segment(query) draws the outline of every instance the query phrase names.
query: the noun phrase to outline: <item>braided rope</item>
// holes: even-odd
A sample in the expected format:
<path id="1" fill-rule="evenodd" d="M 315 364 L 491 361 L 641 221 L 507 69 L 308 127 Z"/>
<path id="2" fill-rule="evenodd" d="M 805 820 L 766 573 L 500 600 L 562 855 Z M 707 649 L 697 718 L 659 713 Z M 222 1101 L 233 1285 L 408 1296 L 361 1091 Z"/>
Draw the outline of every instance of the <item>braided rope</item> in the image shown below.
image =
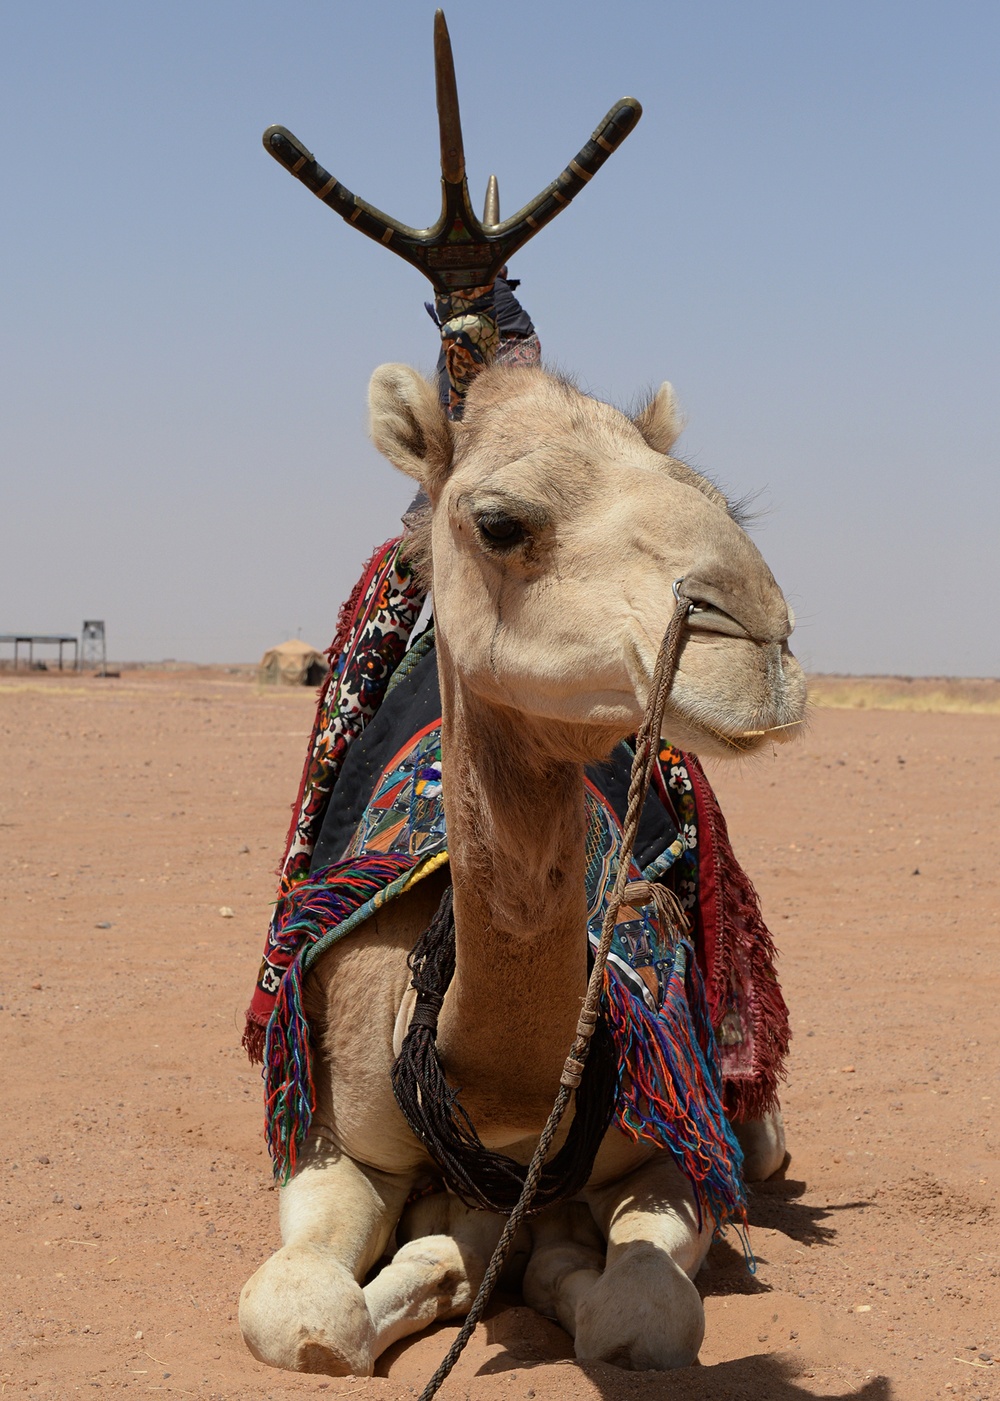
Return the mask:
<path id="1" fill-rule="evenodd" d="M 676 670 L 684 625 L 692 605 L 679 591 L 680 581 L 675 586 L 677 604 L 660 647 L 642 722 L 637 733 L 617 875 L 605 913 L 600 940 L 578 1022 L 577 1033 L 560 1078 L 560 1087 L 526 1174 L 523 1190 L 503 1229 L 474 1302 L 453 1344 L 422 1392 L 418 1401 L 431 1401 L 454 1366 L 483 1315 L 507 1259 L 513 1240 L 532 1204 L 545 1161 L 573 1090 L 579 1085 L 598 1016 L 606 965 L 620 908 L 625 901 L 634 844 L 659 745 L 662 716 Z"/>
<path id="2" fill-rule="evenodd" d="M 447 886 L 436 914 L 407 958 L 417 996 L 407 1033 L 391 1073 L 394 1096 L 405 1118 L 442 1173 L 448 1188 L 469 1205 L 503 1216 L 510 1212 L 521 1198 L 527 1169 L 507 1155 L 485 1148 L 455 1089 L 450 1088 L 436 1045 L 439 1014 L 454 973 L 456 956 L 451 884 Z M 617 1049 L 604 1017 L 597 1024 L 566 1142 L 543 1168 L 532 1208 L 535 1213 L 577 1194 L 589 1180 L 596 1155 L 614 1116 L 619 1089 Z"/>

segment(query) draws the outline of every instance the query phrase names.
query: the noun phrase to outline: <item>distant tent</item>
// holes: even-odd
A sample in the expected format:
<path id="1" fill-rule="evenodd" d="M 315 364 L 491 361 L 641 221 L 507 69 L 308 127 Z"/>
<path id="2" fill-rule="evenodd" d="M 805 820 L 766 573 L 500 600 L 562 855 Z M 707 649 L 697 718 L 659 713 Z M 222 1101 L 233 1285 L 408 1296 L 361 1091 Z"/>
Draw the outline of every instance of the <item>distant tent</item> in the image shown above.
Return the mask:
<path id="1" fill-rule="evenodd" d="M 328 667 L 325 657 L 308 644 L 298 639 L 291 639 L 265 652 L 261 661 L 258 675 L 261 682 L 275 684 L 304 685 L 318 685 L 324 680 Z"/>

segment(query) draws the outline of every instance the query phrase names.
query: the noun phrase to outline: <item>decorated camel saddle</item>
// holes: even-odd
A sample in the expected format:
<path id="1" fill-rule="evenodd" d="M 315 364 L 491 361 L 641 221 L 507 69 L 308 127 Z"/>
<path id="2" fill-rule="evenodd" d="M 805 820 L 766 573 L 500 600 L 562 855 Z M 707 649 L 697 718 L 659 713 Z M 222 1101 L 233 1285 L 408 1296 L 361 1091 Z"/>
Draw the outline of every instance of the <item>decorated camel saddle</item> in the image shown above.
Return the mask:
<path id="1" fill-rule="evenodd" d="M 537 333 L 506 275 L 508 257 L 571 200 L 634 127 L 641 109 L 624 98 L 558 180 L 504 223 L 493 178 L 481 223 L 469 206 L 450 44 L 440 11 L 435 25 L 444 207 L 434 228 L 414 231 L 352 196 L 284 127 L 269 128 L 264 146 L 314 194 L 430 277 L 443 348 L 436 387 L 398 365 L 376 371 L 371 394 L 374 440 L 421 488 L 401 535 L 376 549 L 340 613 L 282 863 L 279 891 L 243 1041 L 252 1060 L 263 1062 L 267 1140 L 282 1191 L 283 1246 L 249 1281 L 240 1304 L 244 1337 L 261 1360 L 301 1370 L 364 1374 L 389 1343 L 439 1317 L 466 1314 L 505 1214 L 523 1202 L 533 1145 L 560 1082 L 576 1097 L 524 1208 L 524 1296 L 574 1334 L 578 1353 L 637 1367 L 683 1365 L 696 1355 L 704 1320 L 691 1280 L 716 1229 L 745 1223 L 744 1177 L 775 1169 L 785 1152 L 776 1096 L 790 1037 L 770 937 L 697 753 L 745 753 L 800 722 L 805 688 L 786 646 L 791 618 L 769 572 L 715 487 L 669 453 L 679 425 L 668 386 L 633 420 L 544 374 Z M 624 1334 L 605 1312 L 620 1286 L 645 1300 Z M 652 743 L 647 728 L 670 619 L 673 651 Z M 596 1010 L 571 1034 L 592 969 Z M 655 1259 L 639 1261 L 629 1241 L 652 1240 Z M 575 1045 L 569 1077 L 553 1048 Z M 553 1275 L 552 1249 L 573 1267 Z"/>

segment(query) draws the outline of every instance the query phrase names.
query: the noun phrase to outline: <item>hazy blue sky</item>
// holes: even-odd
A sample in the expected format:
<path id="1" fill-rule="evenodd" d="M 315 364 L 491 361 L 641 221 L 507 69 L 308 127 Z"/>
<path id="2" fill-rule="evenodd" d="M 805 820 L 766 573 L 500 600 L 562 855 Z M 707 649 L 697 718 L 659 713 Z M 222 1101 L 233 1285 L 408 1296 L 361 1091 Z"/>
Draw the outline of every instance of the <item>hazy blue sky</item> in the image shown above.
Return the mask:
<path id="1" fill-rule="evenodd" d="M 514 261 L 548 358 L 600 395 L 627 404 L 640 388 L 671 378 L 690 418 L 681 450 L 735 493 L 761 492 L 757 538 L 800 617 L 796 651 L 812 669 L 1000 675 L 1000 589 L 999 4 L 974 2 L 673 0 L 452 0 L 449 9 L 474 199 L 495 170 L 507 214 L 554 177 L 618 96 L 634 94 L 646 108 L 640 126 L 577 202 Z M 338 606 L 374 543 L 391 534 L 410 489 L 375 453 L 364 432 L 367 378 L 384 359 L 433 366 L 437 337 L 421 306 L 430 288 L 415 271 L 345 226 L 263 153 L 259 134 L 272 121 L 288 125 L 347 186 L 414 225 L 433 222 L 439 206 L 429 2 L 310 0 L 35 0 L 5 7 L 0 89 L 4 146 L 0 352 L 0 630 L 78 630 L 82 617 L 105 617 L 113 657 L 247 660 L 296 630 L 319 647 L 330 641 Z"/>

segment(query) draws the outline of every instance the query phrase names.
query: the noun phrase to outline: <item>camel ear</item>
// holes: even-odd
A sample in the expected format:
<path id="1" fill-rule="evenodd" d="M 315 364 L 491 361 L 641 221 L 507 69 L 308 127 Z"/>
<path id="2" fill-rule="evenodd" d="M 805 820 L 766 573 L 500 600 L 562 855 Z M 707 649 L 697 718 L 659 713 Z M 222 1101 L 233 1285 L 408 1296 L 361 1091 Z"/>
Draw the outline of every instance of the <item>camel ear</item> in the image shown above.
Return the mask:
<path id="1" fill-rule="evenodd" d="M 402 364 L 389 364 L 379 367 L 373 374 L 369 388 L 370 432 L 376 447 L 394 465 L 407 475 L 417 480 L 432 497 L 445 481 L 451 468 L 454 444 L 451 429 L 434 387 L 414 370 Z"/>
<path id="2" fill-rule="evenodd" d="M 724 494 L 710 481 L 685 463 L 670 456 L 673 447 L 686 424 L 670 382 L 664 382 L 657 393 L 634 419 L 635 425 L 649 446 L 655 451 L 669 458 L 666 469 L 671 477 L 698 490 L 724 510 L 728 510 L 728 503 Z"/>
<path id="3" fill-rule="evenodd" d="M 667 456 L 683 430 L 684 422 L 672 385 L 665 381 L 656 394 L 634 419 L 635 425 L 649 446 L 655 451 Z"/>

